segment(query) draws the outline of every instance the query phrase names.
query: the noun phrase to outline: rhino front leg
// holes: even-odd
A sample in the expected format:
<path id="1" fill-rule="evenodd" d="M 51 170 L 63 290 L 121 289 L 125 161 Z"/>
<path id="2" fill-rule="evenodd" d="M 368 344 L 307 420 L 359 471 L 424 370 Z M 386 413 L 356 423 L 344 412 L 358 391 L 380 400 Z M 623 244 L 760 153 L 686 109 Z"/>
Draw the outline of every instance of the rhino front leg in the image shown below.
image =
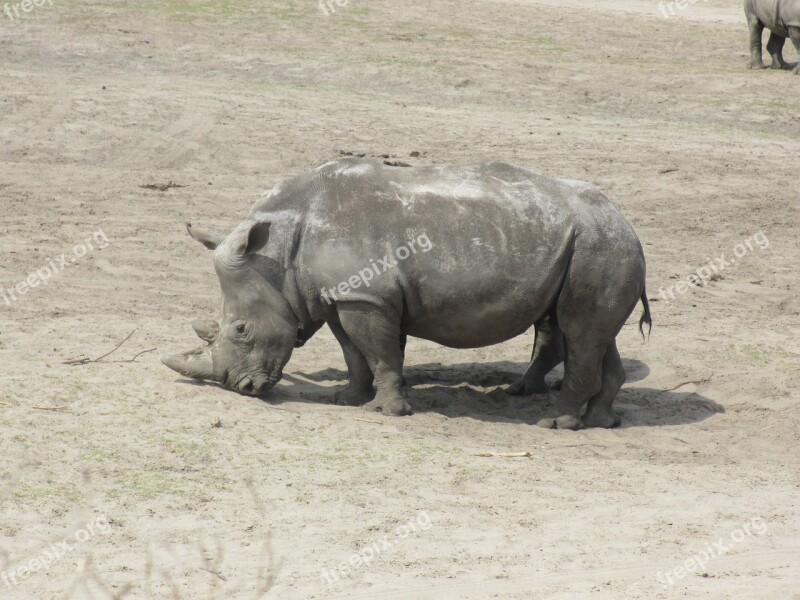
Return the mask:
<path id="1" fill-rule="evenodd" d="M 767 50 L 772 59 L 770 68 L 775 69 L 783 69 L 787 66 L 782 53 L 786 38 L 778 35 L 771 31 L 767 45 Z"/>
<path id="2" fill-rule="evenodd" d="M 364 405 L 364 409 L 380 411 L 386 415 L 398 416 L 411 414 L 412 409 L 401 393 L 403 378 L 402 374 L 403 356 L 401 348 L 401 336 L 398 317 L 393 316 L 371 304 L 361 302 L 339 303 L 338 310 L 340 322 L 347 335 L 363 354 L 368 362 L 374 377 L 376 392 L 374 400 Z"/>
<path id="3" fill-rule="evenodd" d="M 755 69 L 761 69 L 766 68 L 762 60 L 762 37 L 764 26 L 755 15 L 747 15 L 750 35 L 750 47 L 751 57 L 750 68 Z"/>
<path id="4" fill-rule="evenodd" d="M 800 27 L 790 27 L 789 30 L 790 37 L 796 49 L 798 54 L 800 54 Z M 800 62 L 798 62 L 793 71 L 794 74 L 800 74 Z"/>
<path id="5" fill-rule="evenodd" d="M 341 346 L 349 375 L 349 381 L 346 387 L 334 394 L 334 405 L 360 406 L 372 399 L 374 395 L 373 384 L 373 374 L 365 356 L 351 340 L 340 323 L 336 321 L 328 324 L 331 330 Z"/>

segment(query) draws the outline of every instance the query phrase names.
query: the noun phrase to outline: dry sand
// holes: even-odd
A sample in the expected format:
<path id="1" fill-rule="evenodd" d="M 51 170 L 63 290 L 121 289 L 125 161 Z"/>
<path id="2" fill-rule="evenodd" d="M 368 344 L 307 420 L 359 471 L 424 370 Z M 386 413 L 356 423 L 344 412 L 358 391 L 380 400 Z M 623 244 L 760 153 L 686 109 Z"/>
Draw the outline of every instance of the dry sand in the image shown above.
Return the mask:
<path id="1" fill-rule="evenodd" d="M 800 153 L 800 78 L 785 72 L 747 70 L 747 32 L 739 0 L 699 2 L 669 21 L 659 17 L 656 1 L 352 1 L 325 17 L 314 0 L 203 2 L 54 0 L 12 21 L 0 12 L 0 282 L 6 290 L 101 229 L 109 240 L 8 305 L 0 297 L 0 576 L 16 573 L 16 586 L 0 582 L 0 598 L 252 598 L 316 598 L 800 599 L 799 450 L 798 157 Z M 327 328 L 295 353 L 268 402 L 176 378 L 157 355 L 194 346 L 191 319 L 214 314 L 220 298 L 209 255 L 185 234 L 185 220 L 223 231 L 238 222 L 264 189 L 340 154 L 341 150 L 393 157 L 416 165 L 508 160 L 556 177 L 588 180 L 600 186 L 627 215 L 646 247 L 650 297 L 761 231 L 770 246 L 754 246 L 707 286 L 652 303 L 655 325 L 650 342 L 642 343 L 632 319 L 617 339 L 630 378 L 616 401 L 624 423 L 618 430 L 550 431 L 534 427 L 546 398 L 510 398 L 501 389 L 524 369 L 533 332 L 496 347 L 461 352 L 411 339 L 406 358 L 415 416 L 394 419 L 328 403 L 345 376 L 341 351 Z M 322 575 L 368 546 L 375 558 L 328 584 Z M 72 549 L 26 578 L 18 570 L 62 540 Z M 102 361 L 68 366 L 63 360 L 104 355 L 135 329 L 128 342 Z M 484 452 L 531 452 L 528 458 L 479 457 Z M 701 561 L 679 578 L 674 570 L 702 552 Z M 158 192 L 140 186 L 172 182 L 185 186 Z M 658 573 L 671 573 L 672 585 L 659 583 Z M 397 528 L 413 520 L 417 531 Z"/>

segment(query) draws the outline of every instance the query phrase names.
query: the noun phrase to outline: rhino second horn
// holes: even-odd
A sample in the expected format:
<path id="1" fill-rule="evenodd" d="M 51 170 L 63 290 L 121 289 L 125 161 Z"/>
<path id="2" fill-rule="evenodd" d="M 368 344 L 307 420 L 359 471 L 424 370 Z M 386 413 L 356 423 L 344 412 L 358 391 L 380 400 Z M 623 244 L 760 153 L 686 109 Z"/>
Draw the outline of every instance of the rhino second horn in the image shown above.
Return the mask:
<path id="1" fill-rule="evenodd" d="M 216 338 L 219 332 L 219 325 L 216 321 L 210 320 L 196 319 L 192 322 L 192 326 L 197 335 L 203 340 L 209 344 L 212 344 Z"/>
<path id="2" fill-rule="evenodd" d="M 161 358 L 163 364 L 184 376 L 195 379 L 208 380 L 213 380 L 213 365 L 211 354 L 208 350 L 202 350 L 178 354 L 166 355 Z"/>

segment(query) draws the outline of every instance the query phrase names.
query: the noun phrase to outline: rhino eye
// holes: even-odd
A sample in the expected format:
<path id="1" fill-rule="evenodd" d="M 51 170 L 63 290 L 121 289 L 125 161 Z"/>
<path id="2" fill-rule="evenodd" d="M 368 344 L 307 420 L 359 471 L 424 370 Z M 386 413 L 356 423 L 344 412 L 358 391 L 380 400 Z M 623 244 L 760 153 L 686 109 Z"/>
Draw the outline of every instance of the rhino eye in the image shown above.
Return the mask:
<path id="1" fill-rule="evenodd" d="M 239 334 L 243 334 L 245 331 L 245 325 L 243 324 L 238 324 L 236 327 L 236 332 Z"/>

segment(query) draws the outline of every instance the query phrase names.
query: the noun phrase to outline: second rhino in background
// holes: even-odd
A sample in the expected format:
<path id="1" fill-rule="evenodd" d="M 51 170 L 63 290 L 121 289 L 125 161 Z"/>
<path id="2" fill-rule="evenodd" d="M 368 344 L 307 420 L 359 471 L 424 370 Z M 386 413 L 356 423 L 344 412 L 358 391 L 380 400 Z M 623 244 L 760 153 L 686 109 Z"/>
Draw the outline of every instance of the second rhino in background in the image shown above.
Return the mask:
<path id="1" fill-rule="evenodd" d="M 750 42 L 751 60 L 750 67 L 759 69 L 766 68 L 762 61 L 762 36 L 765 26 L 770 32 L 766 49 L 773 60 L 769 68 L 778 69 L 783 69 L 789 66 L 784 60 L 782 51 L 787 37 L 791 39 L 795 47 L 800 55 L 800 0 L 745 0 L 744 6 L 750 32 Z M 800 74 L 800 61 L 792 71 L 796 74 Z"/>

